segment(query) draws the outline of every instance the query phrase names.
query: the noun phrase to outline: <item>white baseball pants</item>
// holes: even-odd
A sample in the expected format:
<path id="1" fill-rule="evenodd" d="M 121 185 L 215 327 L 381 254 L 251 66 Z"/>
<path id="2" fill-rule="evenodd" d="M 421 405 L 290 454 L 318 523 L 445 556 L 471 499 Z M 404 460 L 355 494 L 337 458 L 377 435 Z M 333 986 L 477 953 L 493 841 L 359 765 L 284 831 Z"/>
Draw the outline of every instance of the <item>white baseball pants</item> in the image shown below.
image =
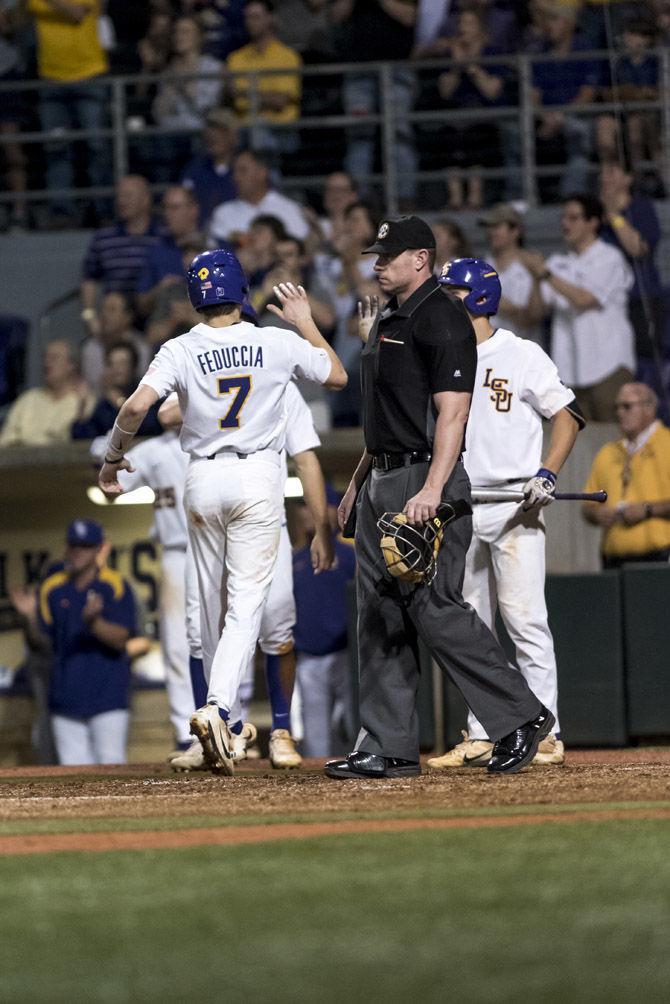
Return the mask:
<path id="1" fill-rule="evenodd" d="M 195 459 L 189 464 L 184 497 L 190 540 L 198 581 L 202 654 L 208 685 L 208 700 L 230 713 L 235 707 L 239 688 L 259 634 L 262 615 L 275 568 L 279 541 L 282 492 L 279 454 L 273 451 L 263 451 L 240 458 L 234 453 L 220 453 L 213 460 Z"/>
<path id="2" fill-rule="evenodd" d="M 463 592 L 464 599 L 472 605 L 485 624 L 495 633 L 495 615 L 498 607 L 504 624 L 515 647 L 518 667 L 535 695 L 556 717 L 555 731 L 560 732 L 557 708 L 557 673 L 553 639 L 549 628 L 545 596 L 545 530 L 542 515 L 536 509 L 524 513 L 517 502 L 473 504 L 473 531 L 472 542 L 467 554 Z M 471 738 L 486 739 L 486 731 L 471 711 L 468 716 L 468 733 Z"/>
<path id="3" fill-rule="evenodd" d="M 72 718 L 56 714 L 51 715 L 51 725 L 59 763 L 65 765 L 126 764 L 126 748 L 130 716 L 130 711 L 123 709 L 118 709 L 85 718 Z"/>
<path id="4" fill-rule="evenodd" d="M 337 753 L 333 743 L 333 733 L 338 723 L 348 718 L 351 705 L 351 673 L 347 649 L 339 652 L 315 656 L 305 653 L 297 653 L 297 679 L 302 700 L 303 754 L 309 757 L 327 757 Z"/>
<path id="5" fill-rule="evenodd" d="M 292 549 L 286 524 L 281 526 L 276 566 L 262 616 L 259 639 L 261 650 L 267 654 L 279 654 L 293 645 L 293 629 L 296 618 L 292 573 Z M 197 575 L 189 547 L 186 566 L 186 631 L 190 655 L 196 658 L 202 658 L 200 631 L 200 616 Z M 254 664 L 254 648 L 240 685 L 240 703 L 236 702 L 231 708 L 231 720 L 245 719 L 245 710 L 253 696 Z"/>
<path id="6" fill-rule="evenodd" d="M 162 577 L 160 595 L 160 641 L 166 675 L 166 687 L 170 711 L 170 718 L 178 742 L 190 742 L 189 719 L 194 709 L 189 667 L 189 654 L 185 626 L 185 581 L 186 551 L 176 548 L 163 549 L 161 561 Z"/>

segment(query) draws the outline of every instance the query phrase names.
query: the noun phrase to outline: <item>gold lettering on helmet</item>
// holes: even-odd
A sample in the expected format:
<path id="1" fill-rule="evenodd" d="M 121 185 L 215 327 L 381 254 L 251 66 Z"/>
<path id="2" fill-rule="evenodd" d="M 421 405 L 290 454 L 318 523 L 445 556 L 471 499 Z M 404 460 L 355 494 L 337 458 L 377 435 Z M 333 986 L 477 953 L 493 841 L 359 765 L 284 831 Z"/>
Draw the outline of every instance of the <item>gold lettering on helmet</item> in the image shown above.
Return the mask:
<path id="1" fill-rule="evenodd" d="M 506 413 L 510 411 L 513 396 L 513 392 L 507 391 L 507 386 L 510 378 L 492 377 L 492 368 L 487 368 L 482 386 L 490 388 L 492 392 L 488 399 L 494 404 L 496 411 L 502 413 Z"/>
<path id="2" fill-rule="evenodd" d="M 208 278 L 209 274 L 209 269 L 203 266 L 198 273 L 198 277 L 203 281 Z"/>

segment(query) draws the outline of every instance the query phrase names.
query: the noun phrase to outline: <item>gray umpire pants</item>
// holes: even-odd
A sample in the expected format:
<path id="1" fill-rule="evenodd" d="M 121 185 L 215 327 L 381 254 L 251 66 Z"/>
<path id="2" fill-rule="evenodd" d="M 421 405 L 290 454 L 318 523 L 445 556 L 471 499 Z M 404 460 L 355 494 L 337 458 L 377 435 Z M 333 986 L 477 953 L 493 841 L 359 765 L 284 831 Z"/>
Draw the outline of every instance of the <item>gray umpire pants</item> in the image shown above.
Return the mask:
<path id="1" fill-rule="evenodd" d="M 361 728 L 355 749 L 375 754 L 419 761 L 419 727 L 417 705 L 419 677 L 418 638 L 423 641 L 442 670 L 449 675 L 493 742 L 539 715 L 541 705 L 520 673 L 509 664 L 497 641 L 472 608 L 462 598 L 465 559 L 472 533 L 472 517 L 461 517 L 446 527 L 437 565 L 437 572 L 431 586 L 414 586 L 391 578 L 385 571 L 376 521 L 382 513 L 402 511 L 407 501 L 420 490 L 426 480 L 427 462 L 385 472 L 372 470 L 356 501 L 356 525 L 358 628 Z M 457 463 L 442 498 L 470 498 L 470 484 L 462 463 Z"/>

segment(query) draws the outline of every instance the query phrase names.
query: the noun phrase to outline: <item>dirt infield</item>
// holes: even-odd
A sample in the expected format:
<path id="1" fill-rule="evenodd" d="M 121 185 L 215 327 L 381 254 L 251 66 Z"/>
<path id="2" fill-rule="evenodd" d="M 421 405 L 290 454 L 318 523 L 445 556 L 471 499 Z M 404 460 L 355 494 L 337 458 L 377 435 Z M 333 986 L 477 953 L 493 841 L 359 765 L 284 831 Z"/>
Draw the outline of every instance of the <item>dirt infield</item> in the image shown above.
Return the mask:
<path id="1" fill-rule="evenodd" d="M 72 850 L 111 850 L 232 844 L 364 832 L 374 829 L 461 828 L 466 826 L 515 825 L 612 818 L 670 819 L 670 747 L 661 748 L 572 752 L 563 767 L 533 767 L 513 777 L 492 777 L 479 768 L 436 773 L 427 767 L 419 778 L 336 782 L 323 776 L 321 761 L 307 761 L 302 771 L 280 772 L 271 770 L 267 761 L 242 764 L 234 778 L 220 778 L 207 773 L 174 775 L 165 764 L 118 767 L 65 768 L 23 767 L 0 770 L 0 826 L 22 823 L 27 831 L 33 821 L 43 830 L 49 821 L 67 820 L 75 830 L 78 821 L 109 821 L 109 832 L 32 833 L 0 835 L 0 855 Z M 117 820 L 131 824 L 133 832 L 113 832 Z M 156 830 L 155 822 L 174 819 L 175 827 Z M 488 810 L 506 810 L 505 816 L 480 815 Z M 222 825 L 210 826 L 211 819 L 221 819 Z M 452 818 L 433 818 L 441 812 Z"/>

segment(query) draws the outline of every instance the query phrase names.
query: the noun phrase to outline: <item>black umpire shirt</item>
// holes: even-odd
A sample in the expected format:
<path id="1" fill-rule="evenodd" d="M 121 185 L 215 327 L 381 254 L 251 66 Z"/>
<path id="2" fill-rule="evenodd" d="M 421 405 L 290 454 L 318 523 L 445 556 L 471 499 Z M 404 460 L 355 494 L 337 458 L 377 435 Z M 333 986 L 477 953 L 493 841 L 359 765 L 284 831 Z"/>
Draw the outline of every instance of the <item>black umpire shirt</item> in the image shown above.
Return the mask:
<path id="1" fill-rule="evenodd" d="M 436 413 L 432 395 L 446 391 L 473 392 L 477 362 L 477 349 L 474 329 L 461 301 L 443 292 L 435 277 L 431 276 L 400 307 L 393 297 L 374 323 L 361 357 L 364 437 L 367 451 L 372 454 L 432 450 Z"/>

